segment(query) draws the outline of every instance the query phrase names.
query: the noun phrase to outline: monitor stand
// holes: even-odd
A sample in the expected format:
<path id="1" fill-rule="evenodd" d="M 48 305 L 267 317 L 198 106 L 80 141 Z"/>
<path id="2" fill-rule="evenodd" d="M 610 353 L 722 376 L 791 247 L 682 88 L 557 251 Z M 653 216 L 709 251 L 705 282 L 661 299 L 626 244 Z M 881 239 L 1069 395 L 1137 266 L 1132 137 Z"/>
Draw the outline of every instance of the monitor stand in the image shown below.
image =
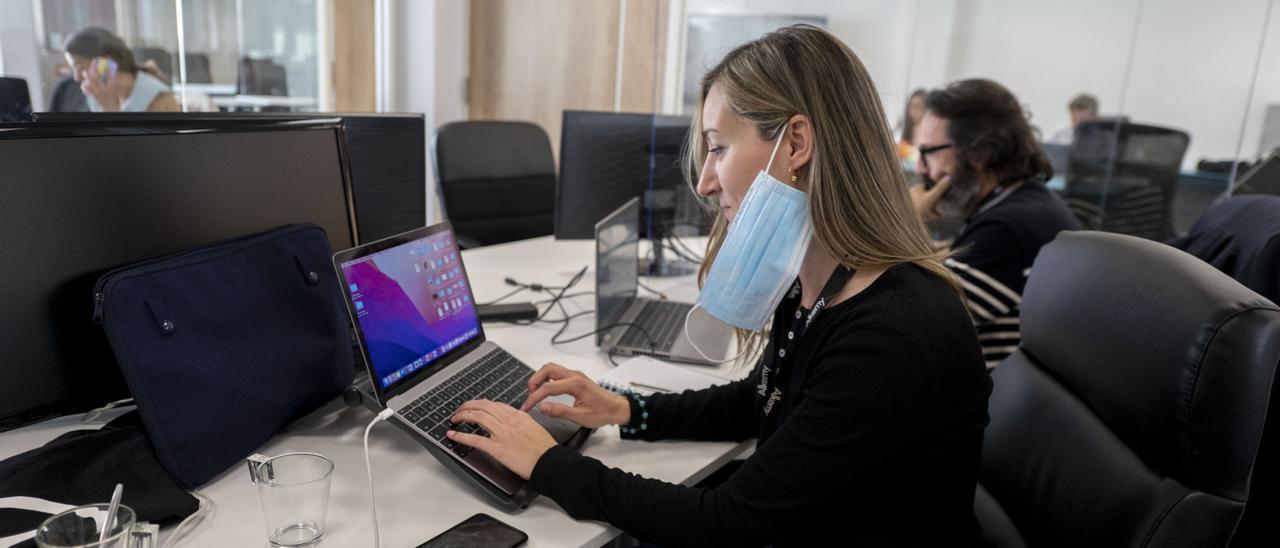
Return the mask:
<path id="1" fill-rule="evenodd" d="M 676 216 L 676 193 L 674 189 L 652 189 L 645 192 L 645 203 L 647 232 L 651 248 L 650 254 L 640 260 L 639 271 L 641 275 L 653 277 L 675 277 L 691 275 L 697 272 L 699 265 L 683 257 L 667 240 Z"/>
<path id="2" fill-rule="evenodd" d="M 650 238 L 651 252 L 649 257 L 641 260 L 639 271 L 641 275 L 653 277 L 675 277 L 692 275 L 698 271 L 699 265 L 676 255 L 667 240 L 665 231 L 655 229 Z"/>

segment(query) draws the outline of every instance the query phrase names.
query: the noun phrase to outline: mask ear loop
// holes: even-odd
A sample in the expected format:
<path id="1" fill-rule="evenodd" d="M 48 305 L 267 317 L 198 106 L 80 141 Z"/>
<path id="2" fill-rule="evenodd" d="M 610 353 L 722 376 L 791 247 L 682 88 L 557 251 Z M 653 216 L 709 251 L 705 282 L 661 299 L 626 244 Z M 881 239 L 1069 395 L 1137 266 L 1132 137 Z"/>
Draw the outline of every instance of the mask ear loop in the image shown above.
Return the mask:
<path id="1" fill-rule="evenodd" d="M 775 141 L 775 145 L 772 150 L 770 158 L 765 170 L 766 176 L 770 170 L 780 146 L 781 143 L 786 134 L 786 124 L 784 124 L 780 131 L 779 135 Z"/>
<path id="2" fill-rule="evenodd" d="M 706 361 L 717 364 L 722 364 L 736 361 L 746 354 L 747 348 L 746 344 L 737 355 L 727 359 L 719 360 L 709 357 L 696 343 L 689 334 L 689 324 L 693 311 L 701 306 L 700 304 L 694 304 L 686 314 L 683 328 L 683 332 L 686 339 L 697 353 Z"/>

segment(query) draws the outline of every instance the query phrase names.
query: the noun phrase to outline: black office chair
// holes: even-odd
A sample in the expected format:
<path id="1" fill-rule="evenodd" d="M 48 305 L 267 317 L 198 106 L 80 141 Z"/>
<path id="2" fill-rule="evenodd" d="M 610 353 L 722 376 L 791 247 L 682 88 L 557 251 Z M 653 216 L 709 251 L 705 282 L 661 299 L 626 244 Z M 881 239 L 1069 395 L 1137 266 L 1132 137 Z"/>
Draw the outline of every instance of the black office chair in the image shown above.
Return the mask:
<path id="1" fill-rule="evenodd" d="M 238 93 L 249 95 L 288 96 L 288 91 L 286 71 L 284 66 L 276 63 L 269 59 L 254 59 L 246 57 L 240 59 L 238 67 Z"/>
<path id="2" fill-rule="evenodd" d="M 549 139 L 541 127 L 527 122 L 493 121 L 447 123 L 435 132 L 432 146 L 438 193 L 445 216 L 453 223 L 461 245 L 468 247 L 494 244 L 552 234 L 555 205 L 556 172 Z"/>
<path id="3" fill-rule="evenodd" d="M 1077 547 L 1082 546 L 1216 547 L 1249 545 L 1246 531 L 1236 531 L 1243 515 L 1254 513 L 1260 478 L 1275 467 L 1260 450 L 1276 426 L 1267 416 L 1280 353 L 1280 308 L 1194 257 L 1162 244 L 1128 236 L 1095 232 L 1064 232 L 1040 251 L 1023 294 L 1020 349 L 995 369 L 975 507 L 987 546 Z"/>
<path id="4" fill-rule="evenodd" d="M 25 79 L 13 77 L 0 77 L 0 122 L 13 122 L 30 121 L 32 109 L 28 85 Z"/>
<path id="5" fill-rule="evenodd" d="M 1181 164 L 1189 143 L 1189 135 L 1179 130 L 1109 119 L 1081 123 L 1076 125 L 1064 192 L 1067 204 L 1080 220 L 1084 228 L 1131 235 L 1162 241 L 1173 234 L 1172 208 Z"/>
<path id="6" fill-rule="evenodd" d="M 190 83 L 207 84 L 212 82 L 209 55 L 202 53 L 187 53 L 184 57 L 186 61 L 186 81 Z M 172 79 L 177 80 L 177 75 Z"/>
<path id="7" fill-rule="evenodd" d="M 147 47 L 138 47 L 134 49 L 135 60 L 139 67 L 143 66 L 149 61 L 153 62 L 158 70 L 164 74 L 166 78 L 177 80 L 176 76 L 175 65 L 173 55 L 163 48 Z"/>
<path id="8" fill-rule="evenodd" d="M 54 86 L 47 109 L 50 112 L 89 112 L 89 106 L 79 84 L 69 75 L 60 79 Z"/>

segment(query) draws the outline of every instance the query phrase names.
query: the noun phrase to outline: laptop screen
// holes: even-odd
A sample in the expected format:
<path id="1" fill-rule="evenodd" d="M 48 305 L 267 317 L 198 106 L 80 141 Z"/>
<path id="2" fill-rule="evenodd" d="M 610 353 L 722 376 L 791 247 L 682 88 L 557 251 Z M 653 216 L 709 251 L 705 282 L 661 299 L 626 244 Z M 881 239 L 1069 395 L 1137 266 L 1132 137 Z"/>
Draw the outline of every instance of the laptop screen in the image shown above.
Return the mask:
<path id="1" fill-rule="evenodd" d="M 361 331 L 375 381 L 384 392 L 418 373 L 430 374 L 429 368 L 442 357 L 480 335 L 480 325 L 452 231 L 445 230 L 341 264 L 355 317 Z"/>
<path id="2" fill-rule="evenodd" d="M 597 328 L 615 323 L 618 316 L 624 312 L 628 303 L 636 297 L 638 284 L 639 200 L 634 198 L 599 222 L 596 227 L 597 279 Z"/>

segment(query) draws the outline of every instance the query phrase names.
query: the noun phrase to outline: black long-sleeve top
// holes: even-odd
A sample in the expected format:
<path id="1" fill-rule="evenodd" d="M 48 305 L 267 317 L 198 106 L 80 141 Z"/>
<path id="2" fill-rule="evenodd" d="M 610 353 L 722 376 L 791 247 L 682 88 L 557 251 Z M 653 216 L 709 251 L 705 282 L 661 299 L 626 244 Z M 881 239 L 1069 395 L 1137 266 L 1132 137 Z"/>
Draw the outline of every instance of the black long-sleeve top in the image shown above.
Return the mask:
<path id="1" fill-rule="evenodd" d="M 544 453 L 531 474 L 530 487 L 554 500 L 574 518 L 607 522 L 644 541 L 662 545 L 887 546 L 963 546 L 976 544 L 978 532 L 973 504 L 990 384 L 974 329 L 957 294 L 942 279 L 912 264 L 893 266 L 864 291 L 819 313 L 795 350 L 795 356 L 770 382 L 785 392 L 765 420 L 763 408 L 768 399 L 759 393 L 761 365 L 743 380 L 704 390 L 647 397 L 647 428 L 632 436 L 644 439 L 740 440 L 758 438 L 757 450 L 723 485 L 712 488 L 687 487 L 629 474 L 559 446 Z M 800 303 L 797 295 L 784 300 L 775 314 L 772 340 L 764 352 L 776 352 Z M 639 405 L 633 402 L 631 427 L 641 423 Z"/>

